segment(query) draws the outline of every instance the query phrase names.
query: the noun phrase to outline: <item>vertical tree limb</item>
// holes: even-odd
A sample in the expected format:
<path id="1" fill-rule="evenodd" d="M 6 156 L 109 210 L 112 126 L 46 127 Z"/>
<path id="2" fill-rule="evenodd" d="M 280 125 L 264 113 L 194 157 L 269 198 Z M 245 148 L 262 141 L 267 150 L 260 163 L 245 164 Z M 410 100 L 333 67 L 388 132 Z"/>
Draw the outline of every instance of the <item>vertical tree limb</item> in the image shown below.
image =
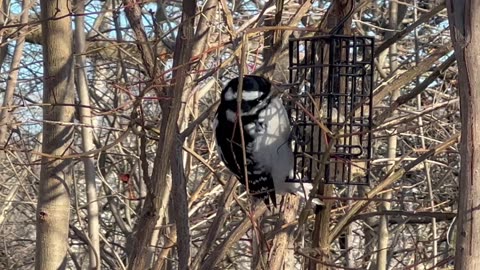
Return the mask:
<path id="1" fill-rule="evenodd" d="M 294 261 L 293 253 L 287 252 L 293 243 L 294 237 L 293 238 L 294 227 L 290 227 L 285 230 L 275 235 L 275 236 L 271 250 L 272 255 L 269 266 L 273 270 L 279 270 L 284 269 L 281 267 L 285 267 L 289 261 Z M 285 197 L 284 209 L 280 214 L 281 219 L 277 222 L 277 229 L 284 225 L 293 223 L 296 220 L 300 201 L 298 196 L 289 194 L 288 193 Z"/>
<path id="2" fill-rule="evenodd" d="M 158 144 L 151 181 L 147 184 L 148 194 L 142 212 L 136 227 L 134 247 L 130 255 L 131 263 L 128 269 L 146 269 L 150 267 L 150 263 L 143 257 L 150 245 L 150 238 L 155 227 L 157 220 L 163 220 L 169 199 L 172 183 L 167 176 L 171 164 L 170 160 L 172 152 L 178 142 L 178 129 L 177 122 L 181 106 L 182 94 L 191 56 L 196 3 L 192 0 L 187 0 L 183 2 L 182 22 L 177 37 L 173 63 L 173 72 L 171 85 L 166 91 L 158 86 L 162 76 L 155 68 L 153 52 L 149 45 L 141 20 L 141 9 L 136 1 L 130 0 L 124 0 L 125 10 L 128 20 L 135 34 L 137 41 L 137 46 L 141 53 L 145 68 L 152 81 L 151 86 L 155 88 L 158 94 L 164 94 L 170 98 L 159 97 L 162 109 L 162 120 L 160 130 L 162 136 Z M 188 205 L 186 199 L 186 190 L 182 190 L 182 184 L 175 182 L 173 190 L 181 193 L 176 204 L 181 207 Z M 182 215 L 182 210 L 175 217 L 175 221 L 184 225 L 188 216 Z M 177 230 L 177 238 L 189 237 L 189 232 L 182 226 L 183 230 Z M 185 256 L 189 255 L 189 247 L 179 246 L 179 251 Z M 188 260 L 186 265 L 182 263 L 181 268 L 188 265 Z"/>
<path id="3" fill-rule="evenodd" d="M 188 201 L 186 179 L 183 164 L 183 152 L 182 147 L 184 142 L 178 134 L 178 128 L 174 144 L 174 149 L 171 153 L 170 159 L 172 163 L 171 168 L 172 173 L 173 189 L 175 196 L 172 196 L 173 205 L 176 228 L 179 269 L 185 270 L 189 269 L 190 259 L 190 234 L 188 214 Z"/>
<path id="4" fill-rule="evenodd" d="M 317 212 L 315 216 L 315 222 L 312 240 L 312 248 L 317 249 L 318 253 L 317 260 L 309 260 L 309 270 L 324 270 L 328 269 L 327 265 L 319 262 L 328 262 L 330 255 L 329 230 L 331 214 L 331 209 L 333 205 L 333 201 L 325 201 L 323 207 L 317 206 Z M 319 27 L 319 32 L 329 32 L 333 29 L 338 28 L 342 30 L 345 35 L 351 34 L 351 18 L 346 17 L 351 15 L 350 11 L 354 9 L 355 2 L 350 0 L 334 1 L 325 15 L 323 20 Z M 321 182 L 317 194 L 321 196 L 331 197 L 333 194 L 333 186 L 325 183 Z M 322 132 L 315 135 L 316 136 L 322 136 L 326 135 Z M 317 179 L 323 178 L 320 174 L 315 177 Z M 340 92 L 345 92 L 347 89 L 339 89 Z M 323 173 L 323 169 L 316 173 Z M 317 57 L 324 57 L 324 55 L 320 55 Z M 343 22 L 343 26 L 338 24 Z M 335 48 L 327 48 L 331 50 Z M 329 148 L 325 146 L 324 149 Z M 327 152 L 330 150 L 324 150 Z M 324 166 L 322 163 L 320 166 Z"/>
<path id="5" fill-rule="evenodd" d="M 380 217 L 380 222 L 378 227 L 377 260 L 377 270 L 384 270 L 388 269 L 389 262 L 388 261 L 388 247 L 390 235 L 389 236 L 388 217 L 384 215 Z M 395 159 L 397 156 L 397 142 L 398 136 L 394 135 L 388 136 L 387 157 L 392 161 L 389 161 L 386 170 L 389 171 L 393 171 L 395 164 Z M 392 1 L 389 5 L 389 27 L 391 31 L 386 33 L 388 39 L 398 28 L 398 10 L 399 8 L 398 3 Z M 390 76 L 392 76 L 396 73 L 398 66 L 398 60 L 397 62 L 398 55 L 396 43 L 392 43 L 389 48 L 389 60 Z M 393 194 L 391 190 L 382 195 L 384 200 L 379 207 L 379 211 L 387 211 L 391 210 L 391 201 Z M 396 100 L 400 95 L 400 90 L 396 89 L 391 92 L 391 101 Z M 392 114 L 396 114 L 393 111 Z"/>
<path id="6" fill-rule="evenodd" d="M 480 127 L 480 75 L 479 71 L 480 61 L 480 27 L 480 19 L 478 15 L 480 11 L 480 0 L 447 0 L 447 6 L 451 36 L 453 41 L 458 68 L 461 123 L 462 136 L 460 145 L 461 165 L 460 176 L 458 177 L 459 187 L 458 208 L 455 262 L 455 269 L 480 269 L 480 250 L 478 246 L 480 239 L 480 175 L 479 171 L 480 163 L 480 148 L 478 143 Z"/>
<path id="7" fill-rule="evenodd" d="M 86 58 L 85 54 L 86 46 L 86 41 L 84 19 L 83 15 L 79 15 L 85 13 L 85 0 L 76 0 L 75 20 L 75 58 L 76 66 L 75 71 L 76 81 L 76 87 L 80 101 L 79 114 L 80 121 L 83 125 L 81 129 L 82 137 L 82 149 L 86 152 L 96 149 L 94 142 L 94 134 L 92 117 L 92 113 L 90 107 L 90 95 L 88 91 L 88 86 L 86 73 L 85 69 L 86 65 Z M 90 243 L 89 250 L 89 269 L 100 269 L 101 264 L 100 259 L 100 239 L 99 208 L 97 199 L 96 174 L 93 155 L 82 158 L 84 165 L 88 207 L 87 209 L 88 231 L 88 235 Z"/>
<path id="8" fill-rule="evenodd" d="M 46 0 L 40 0 L 43 40 L 44 74 L 43 102 L 51 105 L 43 107 L 43 119 L 47 121 L 43 125 L 43 133 L 42 152 L 47 155 L 60 156 L 69 154 L 73 136 L 73 125 L 59 125 L 54 122 L 73 123 L 74 107 L 69 105 L 74 103 L 73 76 L 73 40 L 69 1 L 65 0 L 50 1 Z M 70 167 L 71 159 L 58 159 L 44 155 L 42 160 L 36 218 L 37 216 L 37 230 L 35 265 L 37 270 L 64 269 L 66 265 L 68 242 L 70 204 L 70 194 L 69 189 L 71 178 Z"/>
<path id="9" fill-rule="evenodd" d="M 27 29 L 25 29 L 20 34 L 17 40 L 12 59 L 9 76 L 8 76 L 6 88 L 0 112 L 0 149 L 7 145 L 7 138 L 8 128 L 11 124 L 13 108 L 9 108 L 13 105 L 13 98 L 15 89 L 17 85 L 20 64 L 25 46 L 25 37 Z M 23 8 L 21 18 L 21 24 L 27 25 L 28 21 L 30 1 L 28 0 L 23 0 Z M 0 47 L 0 67 L 6 57 L 8 47 L 6 44 L 4 47 Z M 6 8 L 6 1 L 3 1 L 0 5 L 0 13 Z M 4 155 L 4 151 L 0 151 L 0 157 Z M 2 13 L 0 17 L 4 16 Z M 1 19 L 0 23 L 2 23 Z"/>

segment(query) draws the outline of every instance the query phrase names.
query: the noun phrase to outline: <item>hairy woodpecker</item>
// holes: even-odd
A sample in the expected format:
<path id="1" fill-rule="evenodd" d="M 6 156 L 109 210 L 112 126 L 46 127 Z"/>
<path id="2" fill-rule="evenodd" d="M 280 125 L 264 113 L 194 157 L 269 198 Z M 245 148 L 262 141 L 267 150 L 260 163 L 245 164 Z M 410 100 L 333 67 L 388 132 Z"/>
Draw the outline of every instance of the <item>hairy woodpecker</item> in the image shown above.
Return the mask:
<path id="1" fill-rule="evenodd" d="M 271 83 L 265 78 L 260 76 L 248 75 L 243 77 L 243 89 L 241 93 L 241 106 L 237 109 L 237 99 L 239 78 L 234 78 L 226 85 L 221 94 L 220 104 L 215 116 L 214 131 L 219 155 L 226 166 L 239 180 L 255 198 L 263 199 L 268 206 L 270 201 L 276 206 L 275 193 L 296 193 L 301 195 L 305 194 L 301 183 L 285 182 L 293 177 L 294 157 L 289 144 L 290 128 L 289 118 L 281 100 L 273 94 Z M 246 160 L 246 177 L 245 172 L 241 135 L 243 131 Z M 241 125 L 240 127 L 239 115 L 241 115 Z"/>

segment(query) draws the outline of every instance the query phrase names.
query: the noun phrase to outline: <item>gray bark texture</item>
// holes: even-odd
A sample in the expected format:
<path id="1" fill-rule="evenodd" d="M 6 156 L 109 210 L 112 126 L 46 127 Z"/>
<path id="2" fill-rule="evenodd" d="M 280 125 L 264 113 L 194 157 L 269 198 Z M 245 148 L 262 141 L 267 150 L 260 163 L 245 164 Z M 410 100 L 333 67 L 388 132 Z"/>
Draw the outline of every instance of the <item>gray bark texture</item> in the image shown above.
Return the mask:
<path id="1" fill-rule="evenodd" d="M 480 156 L 479 145 L 476 139 L 479 135 L 480 125 L 480 96 L 478 87 L 480 86 L 480 74 L 478 70 L 480 63 L 480 34 L 480 18 L 478 14 L 480 10 L 480 0 L 449 0 L 447 5 L 451 34 L 458 66 L 461 123 L 462 123 L 460 148 L 461 162 L 461 170 L 459 180 L 459 195 L 458 206 L 455 269 L 480 269 L 480 249 L 478 245 L 480 238 L 480 210 L 478 206 L 480 202 L 480 170 Z"/>
<path id="2" fill-rule="evenodd" d="M 72 32 L 69 1 L 63 0 L 54 1 L 42 0 L 41 5 L 42 29 L 43 34 L 44 75 L 43 102 L 50 105 L 43 107 L 43 125 L 42 160 L 36 218 L 37 216 L 36 260 L 35 265 L 36 269 L 65 269 L 68 244 L 70 200 L 69 187 L 71 178 L 70 169 L 70 160 L 61 158 L 62 155 L 68 155 L 73 136 L 73 126 L 68 124 L 73 122 L 74 110 L 74 97 L 72 59 Z"/>

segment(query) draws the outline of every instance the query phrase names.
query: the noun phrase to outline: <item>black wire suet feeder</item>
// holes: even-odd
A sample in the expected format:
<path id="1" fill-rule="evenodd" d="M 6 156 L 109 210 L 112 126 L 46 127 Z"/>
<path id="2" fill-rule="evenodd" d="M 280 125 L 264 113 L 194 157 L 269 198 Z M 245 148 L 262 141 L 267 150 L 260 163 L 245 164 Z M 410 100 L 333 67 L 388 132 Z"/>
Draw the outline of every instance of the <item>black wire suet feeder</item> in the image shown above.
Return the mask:
<path id="1" fill-rule="evenodd" d="M 320 172 L 326 183 L 333 184 L 369 185 L 370 162 L 372 155 L 372 107 L 374 38 L 366 37 L 335 35 L 289 39 L 289 92 L 290 98 L 287 103 L 292 125 L 292 146 L 295 157 L 295 181 L 311 182 Z"/>

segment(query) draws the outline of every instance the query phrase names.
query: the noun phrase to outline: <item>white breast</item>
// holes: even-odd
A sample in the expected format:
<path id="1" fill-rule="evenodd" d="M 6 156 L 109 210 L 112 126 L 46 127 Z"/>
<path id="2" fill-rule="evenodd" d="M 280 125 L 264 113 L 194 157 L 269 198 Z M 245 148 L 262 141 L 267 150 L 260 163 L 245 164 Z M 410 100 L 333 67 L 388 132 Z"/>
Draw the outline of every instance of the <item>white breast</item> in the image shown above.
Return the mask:
<path id="1" fill-rule="evenodd" d="M 259 118 L 265 125 L 265 129 L 258 136 L 255 141 L 254 150 L 254 158 L 258 163 L 263 165 L 263 168 L 271 173 L 274 183 L 276 193 L 295 193 L 302 196 L 305 194 L 304 189 L 306 189 L 307 195 L 312 185 L 305 185 L 303 188 L 301 183 L 285 182 L 287 178 L 292 180 L 293 176 L 294 155 L 289 145 L 290 125 L 287 113 L 280 99 L 278 98 L 272 98 L 271 103 L 263 110 L 259 113 Z"/>

